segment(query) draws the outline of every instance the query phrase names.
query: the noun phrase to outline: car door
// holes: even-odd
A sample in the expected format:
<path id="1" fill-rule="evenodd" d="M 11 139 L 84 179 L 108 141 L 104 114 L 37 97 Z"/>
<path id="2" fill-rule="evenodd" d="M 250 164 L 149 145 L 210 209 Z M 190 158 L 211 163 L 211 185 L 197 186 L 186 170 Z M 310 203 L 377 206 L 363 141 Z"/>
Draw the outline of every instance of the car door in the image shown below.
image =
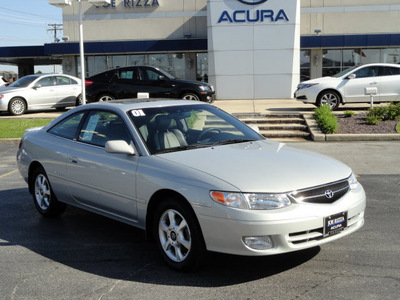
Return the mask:
<path id="1" fill-rule="evenodd" d="M 51 107 L 58 102 L 58 97 L 56 88 L 55 83 L 55 76 L 47 76 L 42 78 L 32 83 L 32 87 L 29 92 L 26 96 L 28 103 L 28 107 L 35 109 L 46 108 Z"/>
<path id="2" fill-rule="evenodd" d="M 162 73 L 152 68 L 146 67 L 140 67 L 139 70 L 140 82 L 139 80 L 141 90 L 139 91 L 149 93 L 149 97 L 154 98 L 167 98 L 173 96 L 173 90 L 174 86 L 169 79 L 165 77 Z"/>
<path id="3" fill-rule="evenodd" d="M 94 110 L 89 112 L 84 122 L 76 142 L 70 150 L 71 155 L 67 164 L 67 177 L 71 184 L 70 191 L 72 198 L 77 202 L 100 213 L 105 213 L 132 220 L 137 218 L 136 189 L 135 185 L 136 181 L 136 172 L 138 164 L 138 156 L 122 154 L 113 154 L 105 152 L 105 143 L 109 140 L 124 140 L 130 144 L 132 139 L 130 134 L 122 119 L 117 115 L 111 112 L 98 110 Z"/>
<path id="4" fill-rule="evenodd" d="M 344 95 L 346 102 L 369 102 L 371 97 L 365 94 L 365 87 L 377 87 L 377 95 L 373 96 L 375 100 L 379 100 L 379 90 L 378 88 L 380 80 L 379 71 L 379 66 L 369 66 L 367 67 L 361 68 L 351 74 L 356 74 L 356 77 L 352 79 L 343 79 L 347 81 L 344 86 L 344 91 L 345 91 Z"/>
<path id="5" fill-rule="evenodd" d="M 55 76 L 57 97 L 58 99 L 57 106 L 65 107 L 68 106 L 75 106 L 76 104 L 76 100 L 78 96 L 81 92 L 81 87 L 79 83 L 75 80 L 69 77 L 60 75 L 56 75 L 58 76 Z"/>
<path id="6" fill-rule="evenodd" d="M 396 67 L 387 66 L 381 67 L 382 71 L 382 75 L 380 79 L 379 86 L 378 86 L 380 97 L 380 101 L 386 101 L 388 102 L 393 101 L 395 102 L 400 101 L 400 68 Z"/>
<path id="7" fill-rule="evenodd" d="M 133 67 L 131 68 L 124 68 L 118 69 L 114 75 L 111 79 L 112 83 L 110 86 L 110 91 L 120 99 L 137 98 L 137 94 L 140 89 L 137 68 Z"/>

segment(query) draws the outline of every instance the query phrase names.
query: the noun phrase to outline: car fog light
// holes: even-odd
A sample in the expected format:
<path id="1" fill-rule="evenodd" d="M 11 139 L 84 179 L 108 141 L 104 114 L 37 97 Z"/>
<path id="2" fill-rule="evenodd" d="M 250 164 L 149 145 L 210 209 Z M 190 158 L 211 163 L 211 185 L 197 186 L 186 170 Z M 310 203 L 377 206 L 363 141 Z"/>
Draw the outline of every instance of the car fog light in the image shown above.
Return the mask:
<path id="1" fill-rule="evenodd" d="M 257 250 L 264 250 L 273 248 L 273 243 L 270 237 L 268 236 L 256 236 L 254 237 L 243 237 L 243 241 L 246 246 L 252 249 Z"/>

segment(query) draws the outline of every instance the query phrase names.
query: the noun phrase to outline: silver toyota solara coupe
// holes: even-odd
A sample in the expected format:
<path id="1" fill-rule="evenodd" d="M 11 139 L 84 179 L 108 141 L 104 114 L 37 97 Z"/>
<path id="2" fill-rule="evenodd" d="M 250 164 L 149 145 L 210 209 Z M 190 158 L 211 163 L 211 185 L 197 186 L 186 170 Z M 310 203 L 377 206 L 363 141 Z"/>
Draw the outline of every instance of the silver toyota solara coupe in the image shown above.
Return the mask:
<path id="1" fill-rule="evenodd" d="M 169 266 L 179 270 L 187 270 L 199 265 L 207 250 L 240 255 L 259 256 L 283 253 L 317 246 L 351 234 L 363 225 L 366 202 L 365 192 L 349 167 L 331 158 L 295 147 L 265 139 L 254 130 L 227 113 L 211 105 L 198 102 L 180 100 L 170 101 L 131 101 L 88 104 L 72 109 L 42 128 L 29 130 L 23 137 L 17 155 L 19 169 L 28 186 L 37 210 L 44 216 L 60 215 L 68 204 L 118 220 L 146 230 L 147 236 L 155 240 L 161 254 Z"/>

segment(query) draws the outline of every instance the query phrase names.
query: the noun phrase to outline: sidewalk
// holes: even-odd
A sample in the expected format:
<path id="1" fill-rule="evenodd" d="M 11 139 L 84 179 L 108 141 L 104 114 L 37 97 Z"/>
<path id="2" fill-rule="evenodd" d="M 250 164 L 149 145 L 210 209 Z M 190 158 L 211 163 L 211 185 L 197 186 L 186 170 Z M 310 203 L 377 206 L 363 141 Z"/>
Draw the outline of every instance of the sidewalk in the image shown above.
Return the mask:
<path id="1" fill-rule="evenodd" d="M 312 114 L 317 106 L 310 104 L 305 104 L 294 99 L 259 99 L 255 100 L 217 100 L 212 104 L 232 114 L 237 113 L 252 113 L 273 114 L 277 113 L 282 115 L 286 113 L 291 114 L 295 113 L 300 114 Z M 342 113 L 347 110 L 352 110 L 356 112 L 361 111 L 366 111 L 369 107 L 369 103 L 356 103 L 354 104 L 341 105 L 335 113 Z"/>

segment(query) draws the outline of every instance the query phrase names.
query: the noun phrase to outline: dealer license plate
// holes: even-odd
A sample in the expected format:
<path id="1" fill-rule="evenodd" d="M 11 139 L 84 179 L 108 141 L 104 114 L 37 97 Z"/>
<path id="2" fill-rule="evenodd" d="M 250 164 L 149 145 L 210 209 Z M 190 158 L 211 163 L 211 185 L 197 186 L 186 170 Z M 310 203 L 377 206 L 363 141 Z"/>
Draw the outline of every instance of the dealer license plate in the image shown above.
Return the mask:
<path id="1" fill-rule="evenodd" d="M 344 230 L 347 226 L 347 212 L 343 212 L 333 215 L 329 216 L 325 218 L 324 227 L 324 237 L 326 237 L 334 235 L 339 233 Z"/>

